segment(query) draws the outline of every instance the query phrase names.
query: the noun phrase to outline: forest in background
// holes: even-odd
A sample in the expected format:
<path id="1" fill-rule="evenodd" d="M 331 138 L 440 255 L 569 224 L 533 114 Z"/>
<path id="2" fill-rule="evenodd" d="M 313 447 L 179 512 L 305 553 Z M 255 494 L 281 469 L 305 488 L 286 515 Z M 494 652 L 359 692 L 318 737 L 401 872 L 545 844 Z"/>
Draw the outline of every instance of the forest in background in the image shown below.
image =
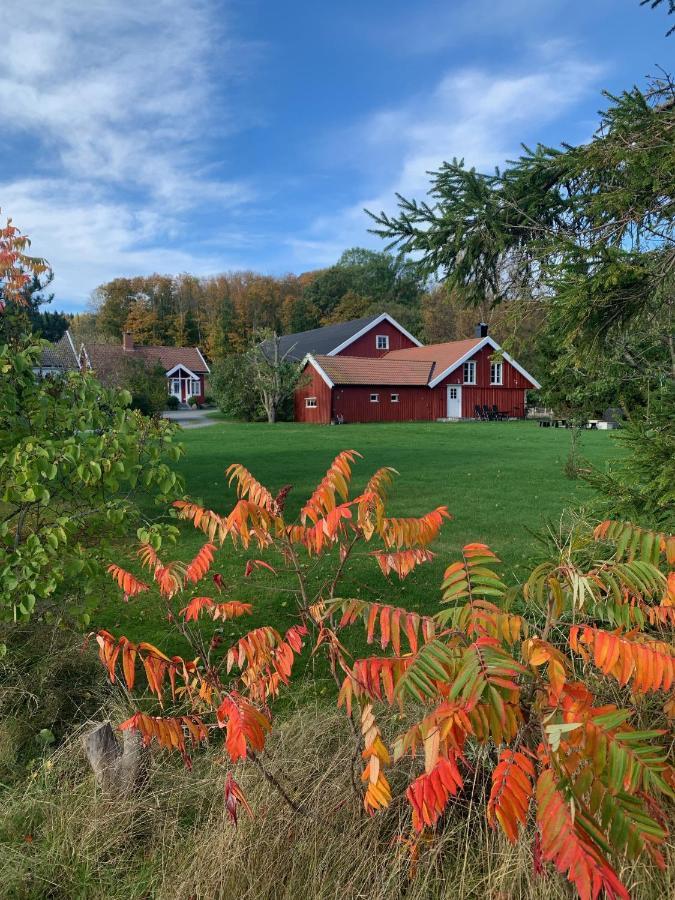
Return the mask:
<path id="1" fill-rule="evenodd" d="M 413 264 L 391 254 L 356 248 L 344 252 L 336 264 L 321 270 L 275 277 L 244 270 L 199 278 L 191 274 L 139 276 L 115 279 L 100 286 L 92 293 L 89 312 L 74 316 L 70 326 L 78 340 L 118 343 L 124 330 L 132 332 L 138 345 L 199 346 L 212 362 L 246 351 L 257 332 L 293 333 L 386 311 L 427 344 L 470 337 L 478 320 L 489 322 L 492 334 L 527 366 L 537 367 L 536 338 L 546 313 L 541 302 L 520 300 L 490 310 L 490 304 L 468 307 L 457 292 L 448 292 L 445 287 L 427 282 Z"/>

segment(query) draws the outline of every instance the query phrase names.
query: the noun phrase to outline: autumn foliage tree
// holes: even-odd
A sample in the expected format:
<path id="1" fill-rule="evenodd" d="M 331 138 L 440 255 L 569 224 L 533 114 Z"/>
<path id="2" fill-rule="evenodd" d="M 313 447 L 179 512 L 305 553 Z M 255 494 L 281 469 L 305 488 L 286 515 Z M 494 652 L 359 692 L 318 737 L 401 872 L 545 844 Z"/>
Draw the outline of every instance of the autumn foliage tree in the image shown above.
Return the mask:
<path id="1" fill-rule="evenodd" d="M 142 670 L 150 695 L 172 711 L 138 709 L 120 728 L 140 731 L 144 743 L 180 751 L 188 764 L 191 750 L 222 730 L 230 762 L 247 759 L 260 766 L 294 811 L 303 813 L 290 791 L 260 760 L 273 723 L 269 703 L 290 683 L 293 667 L 304 645 L 326 653 L 363 762 L 361 803 L 370 815 L 392 803 L 391 768 L 405 757 L 412 757 L 413 775 L 404 793 L 410 808 L 411 837 L 405 843 L 415 851 L 442 828 L 451 803 L 462 799 L 468 782 L 484 779 L 486 820 L 510 842 L 530 841 L 536 870 L 548 862 L 571 881 L 581 898 L 630 896 L 618 874 L 620 860 L 645 855 L 661 868 L 667 830 L 662 802 L 674 798 L 675 776 L 668 760 L 665 725 L 673 715 L 675 591 L 675 538 L 620 522 L 603 522 L 580 548 L 567 542 L 556 557 L 536 567 L 524 584 L 508 588 L 499 574 L 499 560 L 485 544 L 469 543 L 445 571 L 439 610 L 433 616 L 378 602 L 340 596 L 341 579 L 353 554 L 365 551 L 384 572 L 403 578 L 434 555 L 430 548 L 449 512 L 442 506 L 418 518 L 394 518 L 387 515 L 387 494 L 395 471 L 378 469 L 358 496 L 350 496 L 351 471 L 358 453 L 340 453 L 294 522 L 283 515 L 288 487 L 274 494 L 240 464 L 227 469 L 239 497 L 227 515 L 181 500 L 173 503 L 179 515 L 205 534 L 205 544 L 190 562 L 163 562 L 159 536 L 149 533 L 138 554 L 149 575 L 142 579 L 114 563 L 108 570 L 128 600 L 156 594 L 191 649 L 190 659 L 167 655 L 150 644 L 98 631 L 99 652 L 111 680 L 121 679 L 133 691 Z M 215 569 L 219 548 L 227 542 L 264 556 L 274 549 L 297 580 L 297 620 L 284 634 L 271 625 L 254 628 L 226 647 L 214 630 L 220 621 L 249 616 L 253 607 L 228 591 Z M 361 621 L 368 644 L 379 644 L 378 654 L 353 660 L 343 633 Z M 234 818 L 240 805 L 253 814 L 230 771 L 226 788 L 227 809 Z M 397 709 L 401 732 L 391 741 L 378 717 L 385 707 Z M 655 705 L 659 727 L 639 728 L 640 706 Z M 268 574 L 271 564 L 265 559 L 249 559 L 244 575 Z M 311 583 L 305 561 L 325 557 L 318 580 Z"/>
<path id="2" fill-rule="evenodd" d="M 30 239 L 20 231 L 18 227 L 13 224 L 12 219 L 8 218 L 4 226 L 0 226 L 0 313 L 8 300 L 18 304 L 26 303 L 24 292 L 33 279 L 49 272 L 49 267 L 44 259 L 27 255 L 30 247 Z"/>

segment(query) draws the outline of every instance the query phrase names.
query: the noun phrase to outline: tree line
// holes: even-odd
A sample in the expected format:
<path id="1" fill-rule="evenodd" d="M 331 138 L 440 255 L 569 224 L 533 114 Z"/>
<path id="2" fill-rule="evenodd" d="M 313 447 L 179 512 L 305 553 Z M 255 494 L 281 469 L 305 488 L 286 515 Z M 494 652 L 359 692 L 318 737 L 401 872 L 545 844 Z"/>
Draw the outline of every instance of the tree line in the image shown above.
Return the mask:
<path id="1" fill-rule="evenodd" d="M 199 346 L 213 362 L 247 351 L 255 334 L 262 332 L 293 333 L 386 311 L 427 344 L 470 337 L 478 316 L 491 324 L 497 336 L 522 356 L 541 324 L 542 304 L 520 302 L 498 309 L 468 307 L 459 294 L 432 282 L 413 263 L 402 256 L 355 247 L 344 252 L 336 264 L 325 269 L 276 277 L 249 271 L 233 272 L 198 278 L 192 274 L 139 276 L 115 279 L 99 286 L 92 294 L 89 312 L 74 317 L 72 326 L 78 337 L 117 343 L 124 331 L 131 331 L 139 345 Z"/>

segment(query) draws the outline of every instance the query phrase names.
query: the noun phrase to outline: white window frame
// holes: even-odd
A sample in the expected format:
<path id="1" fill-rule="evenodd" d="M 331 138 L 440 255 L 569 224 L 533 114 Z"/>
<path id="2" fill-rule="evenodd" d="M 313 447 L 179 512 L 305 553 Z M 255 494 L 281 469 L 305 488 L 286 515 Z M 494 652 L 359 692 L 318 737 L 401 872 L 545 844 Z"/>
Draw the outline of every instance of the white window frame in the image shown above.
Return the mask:
<path id="1" fill-rule="evenodd" d="M 467 385 L 476 385 L 476 376 L 477 368 L 475 360 L 469 360 L 463 364 L 463 383 Z"/>
<path id="2" fill-rule="evenodd" d="M 391 402 L 394 403 L 399 403 L 400 397 L 399 393 L 392 393 L 390 397 Z"/>
<path id="3" fill-rule="evenodd" d="M 376 337 L 376 350 L 389 350 L 389 336 L 385 335 L 378 334 Z"/>
<path id="4" fill-rule="evenodd" d="M 492 362 L 490 369 L 490 384 L 494 386 L 499 386 L 503 385 L 503 362 Z"/>
<path id="5" fill-rule="evenodd" d="M 318 404 L 317 399 L 314 395 L 313 397 L 305 397 L 305 408 L 317 408 Z"/>
<path id="6" fill-rule="evenodd" d="M 379 393 L 371 393 L 370 396 L 370 402 L 373 403 L 379 403 Z"/>

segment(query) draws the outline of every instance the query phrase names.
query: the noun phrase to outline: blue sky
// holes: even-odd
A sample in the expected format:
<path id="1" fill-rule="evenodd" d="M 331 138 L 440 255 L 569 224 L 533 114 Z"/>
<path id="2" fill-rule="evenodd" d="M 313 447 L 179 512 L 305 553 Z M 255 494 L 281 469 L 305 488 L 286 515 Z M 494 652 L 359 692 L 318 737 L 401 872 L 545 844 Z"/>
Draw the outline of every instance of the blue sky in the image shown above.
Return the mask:
<path id="1" fill-rule="evenodd" d="M 584 141 L 594 132 L 603 87 L 618 92 L 672 61 L 675 38 L 666 39 L 667 16 L 640 7 L 638 0 L 338 0 L 276 0 L 4 0 L 0 6 L 0 208 L 33 238 L 33 251 L 48 258 L 55 271 L 55 307 L 78 311 L 98 284 L 113 277 L 155 272 L 206 274 L 242 268 L 273 274 L 303 271 L 331 264 L 348 246 L 381 246 L 368 232 L 363 208 L 394 210 L 394 191 L 419 197 L 427 190 L 427 170 L 456 155 L 485 170 L 518 153 L 519 143 Z"/>

